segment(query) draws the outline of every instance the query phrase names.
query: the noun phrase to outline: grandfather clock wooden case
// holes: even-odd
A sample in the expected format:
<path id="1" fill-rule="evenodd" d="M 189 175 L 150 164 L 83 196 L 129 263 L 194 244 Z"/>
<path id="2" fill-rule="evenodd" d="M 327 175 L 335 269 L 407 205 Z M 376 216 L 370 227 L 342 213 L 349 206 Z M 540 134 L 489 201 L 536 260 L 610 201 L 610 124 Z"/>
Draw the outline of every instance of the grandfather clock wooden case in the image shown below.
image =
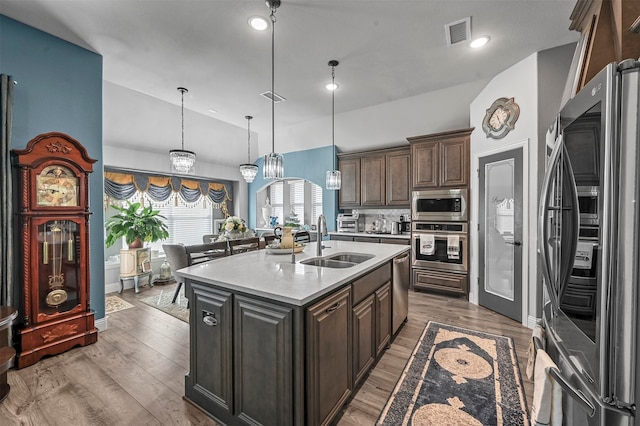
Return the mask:
<path id="1" fill-rule="evenodd" d="M 40 135 L 29 141 L 25 150 L 13 150 L 14 164 L 18 170 L 20 208 L 19 212 L 20 224 L 22 283 L 20 291 L 20 318 L 17 333 L 17 367 L 21 368 L 34 364 L 44 356 L 58 354 L 79 345 L 83 346 L 96 342 L 98 332 L 94 324 L 94 315 L 89 306 L 89 291 L 88 178 L 96 161 L 88 156 L 86 149 L 77 141 L 62 133 L 49 133 Z"/>

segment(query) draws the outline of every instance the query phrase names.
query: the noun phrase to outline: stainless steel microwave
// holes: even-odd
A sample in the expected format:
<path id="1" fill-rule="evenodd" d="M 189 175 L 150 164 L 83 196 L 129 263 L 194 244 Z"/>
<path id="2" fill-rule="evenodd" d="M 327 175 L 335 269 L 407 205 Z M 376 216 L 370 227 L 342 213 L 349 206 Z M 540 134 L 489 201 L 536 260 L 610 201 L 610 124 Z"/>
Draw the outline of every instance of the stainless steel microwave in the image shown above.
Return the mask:
<path id="1" fill-rule="evenodd" d="M 468 189 L 456 188 L 458 189 L 437 189 L 431 190 L 413 191 L 412 196 L 411 212 L 413 221 L 467 221 L 468 215 Z"/>

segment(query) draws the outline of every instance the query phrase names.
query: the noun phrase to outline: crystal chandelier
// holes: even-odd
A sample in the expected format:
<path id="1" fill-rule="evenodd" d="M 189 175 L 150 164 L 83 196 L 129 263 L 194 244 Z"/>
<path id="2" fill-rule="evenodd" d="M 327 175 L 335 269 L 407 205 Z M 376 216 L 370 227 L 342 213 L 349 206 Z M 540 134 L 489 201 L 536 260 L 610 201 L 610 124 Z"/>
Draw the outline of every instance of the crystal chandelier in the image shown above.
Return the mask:
<path id="1" fill-rule="evenodd" d="M 272 152 L 264 156 L 264 162 L 263 175 L 264 179 L 282 179 L 284 175 L 283 156 L 280 154 L 275 153 L 275 139 L 274 114 L 275 96 L 274 83 L 275 77 L 274 55 L 275 45 L 274 40 L 275 24 L 276 20 L 275 15 L 276 10 L 281 4 L 280 0 L 267 0 L 266 2 L 271 11 L 270 17 L 272 24 L 272 56 L 271 54 L 272 64 L 271 96 L 272 110 Z"/>
<path id="2" fill-rule="evenodd" d="M 181 108 L 182 116 L 181 114 L 182 132 L 182 145 L 181 149 L 170 150 L 170 158 L 173 170 L 180 173 L 190 173 L 195 163 L 196 155 L 193 151 L 184 150 L 184 93 L 189 91 L 183 87 L 178 87 L 177 90 L 181 92 L 182 104 Z"/>
<path id="3" fill-rule="evenodd" d="M 257 174 L 258 166 L 250 163 L 251 159 L 250 152 L 250 120 L 254 117 L 250 116 L 245 116 L 248 122 L 247 126 L 248 132 L 248 160 L 246 164 L 240 164 L 240 171 L 243 177 L 247 183 L 251 183 L 254 179 Z"/>
<path id="4" fill-rule="evenodd" d="M 335 91 L 337 87 L 335 83 L 335 67 L 340 63 L 336 60 L 331 60 L 328 64 L 332 69 L 332 82 L 331 86 L 332 94 L 332 146 L 333 170 L 326 171 L 326 189 L 331 190 L 339 190 L 341 187 L 341 172 L 335 168 L 335 128 L 334 124 L 335 118 Z"/>

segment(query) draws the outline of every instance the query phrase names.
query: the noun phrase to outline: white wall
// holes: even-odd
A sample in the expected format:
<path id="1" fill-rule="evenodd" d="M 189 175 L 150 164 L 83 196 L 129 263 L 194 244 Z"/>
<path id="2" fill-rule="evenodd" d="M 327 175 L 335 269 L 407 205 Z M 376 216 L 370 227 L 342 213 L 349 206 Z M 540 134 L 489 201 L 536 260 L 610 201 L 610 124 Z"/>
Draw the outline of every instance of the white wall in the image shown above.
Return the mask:
<path id="1" fill-rule="evenodd" d="M 479 202 L 478 157 L 520 146 L 525 146 L 523 192 L 524 199 L 523 214 L 523 325 L 534 327 L 540 293 L 540 282 L 536 250 L 537 242 L 537 210 L 539 194 L 539 188 L 544 170 L 544 160 L 545 130 L 558 111 L 575 44 L 570 44 L 531 55 L 493 78 L 476 98 L 470 103 L 470 125 L 475 128 L 471 136 L 471 197 L 472 201 L 470 233 L 471 240 L 470 249 L 470 299 L 474 304 L 478 301 L 479 248 L 478 244 Z M 501 97 L 513 98 L 520 108 L 520 114 L 514 129 L 502 139 L 498 140 L 487 138 L 481 127 L 486 111 L 496 99 Z"/>
<path id="2" fill-rule="evenodd" d="M 169 153 L 161 154 L 141 151 L 133 149 L 128 149 L 104 145 L 103 150 L 104 165 L 108 166 L 146 171 L 165 173 L 171 173 L 171 169 L 169 159 Z M 195 176 L 210 179 L 219 179 L 233 181 L 233 196 L 234 214 L 244 218 L 248 217 L 247 198 L 248 200 L 247 184 L 242 177 L 238 167 L 232 167 L 224 165 L 218 165 L 210 163 L 206 163 L 197 159 L 195 169 Z"/>

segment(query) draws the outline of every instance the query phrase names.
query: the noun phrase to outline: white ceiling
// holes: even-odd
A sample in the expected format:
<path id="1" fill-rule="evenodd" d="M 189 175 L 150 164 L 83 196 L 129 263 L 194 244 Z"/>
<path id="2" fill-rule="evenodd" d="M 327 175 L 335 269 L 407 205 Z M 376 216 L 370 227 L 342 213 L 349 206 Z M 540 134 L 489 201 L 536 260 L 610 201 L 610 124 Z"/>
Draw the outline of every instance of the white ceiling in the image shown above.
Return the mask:
<path id="1" fill-rule="evenodd" d="M 445 97 L 449 88 L 479 87 L 469 83 L 486 81 L 534 52 L 576 41 L 579 34 L 568 30 L 575 0 L 284 0 L 276 13 L 275 38 L 275 91 L 288 100 L 275 105 L 276 152 L 286 152 L 331 145 L 331 95 L 323 86 L 332 80 L 328 60 L 337 59 L 336 80 L 340 87 L 335 96 L 336 145 L 344 152 L 383 146 L 385 141 L 366 137 L 366 118 L 359 123 L 363 137 L 351 134 L 347 141 L 338 139 L 348 115 L 430 92 Z M 271 151 L 271 103 L 259 94 L 271 89 L 271 31 L 255 32 L 246 23 L 251 15 L 269 16 L 269 9 L 262 0 L 1 0 L 0 13 L 102 55 L 104 71 L 104 145 L 138 148 L 161 153 L 180 146 L 180 85 L 190 89 L 185 96 L 185 149 L 195 150 L 201 159 L 223 164 L 236 165 L 247 161 L 247 115 L 252 115 L 252 158 Z M 462 43 L 447 48 L 444 25 L 470 16 L 472 36 L 489 35 L 492 42 L 482 50 L 472 50 Z M 327 128 L 326 138 L 291 138 L 289 129 L 318 128 L 318 122 Z M 454 113 L 468 118 L 468 99 L 462 99 L 463 105 L 440 112 L 443 118 Z M 393 136 L 399 140 L 414 133 Z"/>

